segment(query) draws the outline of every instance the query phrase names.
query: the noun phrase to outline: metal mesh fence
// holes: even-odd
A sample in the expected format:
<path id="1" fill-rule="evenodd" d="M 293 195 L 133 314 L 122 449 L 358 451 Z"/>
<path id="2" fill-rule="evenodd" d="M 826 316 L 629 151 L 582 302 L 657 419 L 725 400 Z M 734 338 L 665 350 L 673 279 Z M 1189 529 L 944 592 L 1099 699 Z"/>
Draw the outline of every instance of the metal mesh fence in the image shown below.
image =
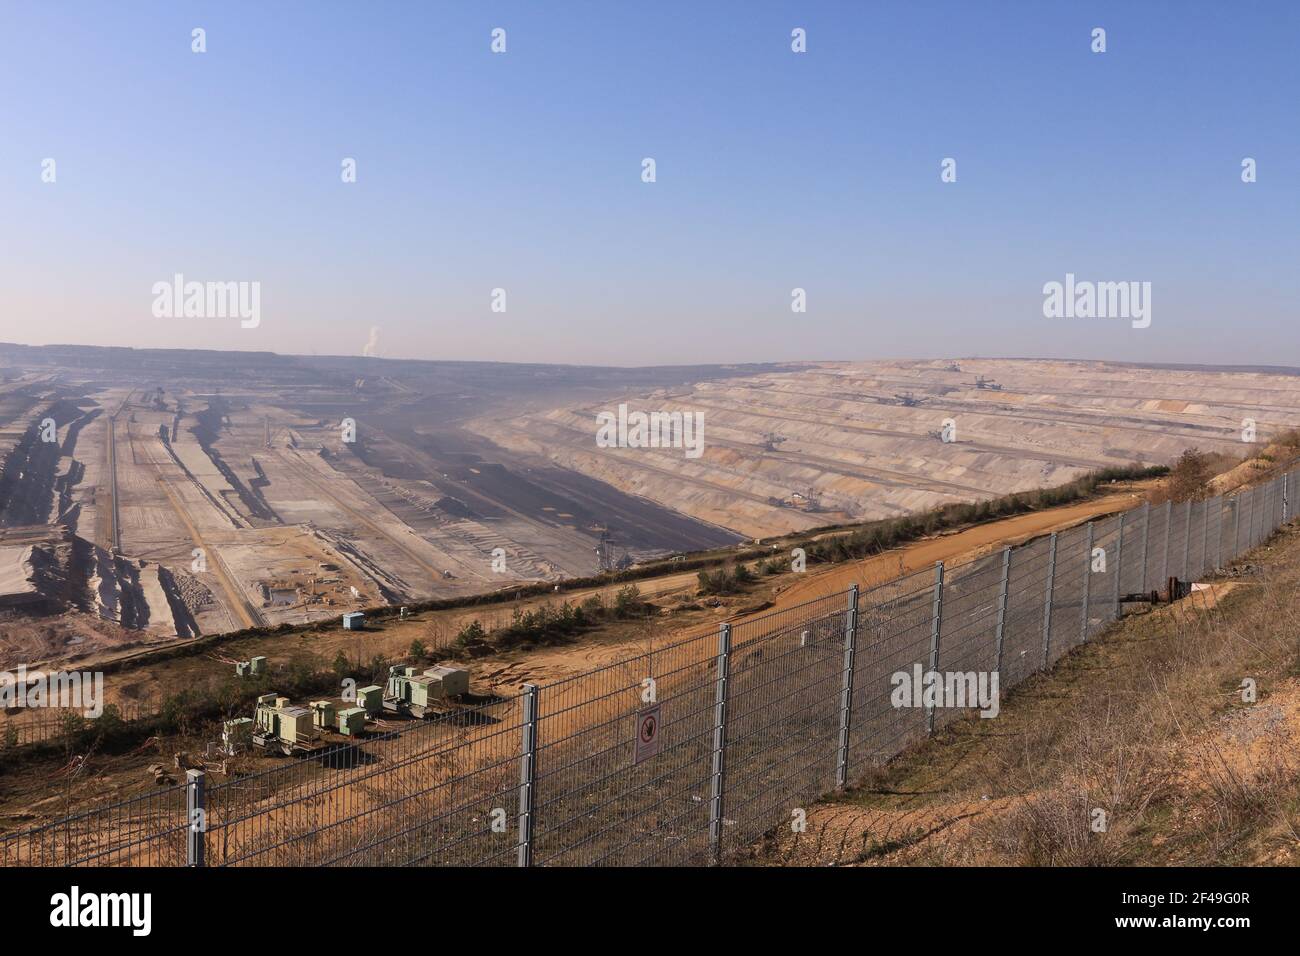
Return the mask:
<path id="1" fill-rule="evenodd" d="M 1121 595 L 1139 594 L 1144 592 L 1144 548 L 1147 538 L 1149 508 L 1145 506 L 1130 511 L 1121 516 L 1123 520 L 1122 534 L 1118 540 L 1115 558 L 1117 565 L 1118 589 Z"/>
<path id="2" fill-rule="evenodd" d="M 733 629 L 725 736 L 726 793 L 723 800 L 719 852 L 749 844 L 770 827 L 781 809 L 811 801 L 835 786 L 839 759 L 841 696 L 848 614 L 846 595 L 841 594 L 804 606 L 804 613 L 768 615 L 739 624 Z"/>
<path id="3" fill-rule="evenodd" d="M 0 837 L 0 865 L 696 865 L 725 861 L 818 796 L 884 762 L 977 707 L 977 676 L 997 673 L 1002 692 L 1049 666 L 1120 616 L 1122 598 L 1163 588 L 1168 576 L 1187 579 L 1225 565 L 1291 518 L 1294 473 L 1231 497 L 1136 509 L 992 553 L 959 566 L 918 571 L 860 592 L 852 590 L 720 626 L 523 693 L 464 706 L 426 721 L 407 721 L 268 771 L 209 785 L 200 774 L 189 782 Z M 942 675 L 938 698 L 922 692 L 935 673 Z"/>
<path id="4" fill-rule="evenodd" d="M 1092 638 L 1119 616 L 1119 600 L 1121 596 L 1119 586 L 1122 551 L 1120 544 L 1121 520 L 1117 515 L 1093 522 L 1092 548 L 1088 557 L 1089 569 L 1087 575 L 1088 593 L 1085 608 L 1081 610 L 1081 616 L 1086 617 L 1085 639 Z"/>
<path id="5" fill-rule="evenodd" d="M 1002 687 L 1012 687 L 1044 666 L 1046 644 L 1044 637 L 1048 606 L 1048 591 L 1053 583 L 1050 571 L 1050 556 L 1053 544 L 1051 539 L 1041 538 L 1013 550 L 1011 554 L 1007 605 L 1000 672 Z"/>
<path id="6" fill-rule="evenodd" d="M 540 689 L 533 862 L 540 865 L 687 864 L 703 862 L 706 856 L 719 640 L 715 632 L 691 638 Z M 660 708 L 659 752 L 652 760 L 635 761 L 638 715 L 656 705 Z"/>
<path id="7" fill-rule="evenodd" d="M 1148 516 L 1149 530 L 1146 537 L 1147 551 L 1143 580 L 1144 584 L 1143 591 L 1158 590 L 1163 584 L 1167 576 L 1169 537 L 1171 527 L 1172 509 L 1169 503 L 1151 509 Z"/>
<path id="8" fill-rule="evenodd" d="M 992 672 L 996 665 L 996 632 L 1000 603 L 1002 571 L 1002 554 L 994 553 L 945 575 L 936 670 L 944 672 Z M 946 707 L 931 710 L 934 716 L 933 725 L 936 729 L 963 715 L 961 710 Z M 970 699 L 969 686 L 960 687 L 964 699 Z"/>
<path id="9" fill-rule="evenodd" d="M 272 770 L 229 781 L 207 790 L 207 862 L 218 865 L 410 865 L 431 862 L 486 865 L 515 863 L 511 838 L 518 799 L 520 722 L 518 697 L 461 709 L 425 722 L 418 722 Z"/>
<path id="10" fill-rule="evenodd" d="M 81 812 L 56 822 L 0 837 L 0 866 L 177 866 L 186 864 L 186 841 L 189 825 L 186 809 L 187 789 L 186 785 L 174 785 L 131 800 Z"/>
<path id="11" fill-rule="evenodd" d="M 1083 583 L 1087 571 L 1085 545 L 1087 532 L 1079 527 L 1062 533 L 1057 538 L 1048 647 L 1045 660 L 1049 666 L 1057 661 L 1080 640 Z"/>
<path id="12" fill-rule="evenodd" d="M 914 667 L 928 668 L 932 635 L 935 573 L 927 570 L 913 573 L 860 594 L 857 635 L 860 650 L 856 656 L 850 740 L 850 767 L 856 771 L 880 764 L 926 735 L 925 716 L 921 709 L 893 707 L 891 675 L 900 672 L 911 673 Z"/>

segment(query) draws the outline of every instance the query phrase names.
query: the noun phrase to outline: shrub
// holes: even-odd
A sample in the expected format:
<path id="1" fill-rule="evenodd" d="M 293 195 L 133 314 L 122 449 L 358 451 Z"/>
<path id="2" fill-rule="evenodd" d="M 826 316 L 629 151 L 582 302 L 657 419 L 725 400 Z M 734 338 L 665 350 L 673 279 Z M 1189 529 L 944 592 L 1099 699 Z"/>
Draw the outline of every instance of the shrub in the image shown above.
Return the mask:
<path id="1" fill-rule="evenodd" d="M 1209 481 L 1212 476 L 1212 470 L 1207 456 L 1195 448 L 1184 451 L 1171 468 L 1167 491 L 1169 500 L 1177 502 L 1202 499 L 1207 495 Z"/>
<path id="2" fill-rule="evenodd" d="M 757 579 L 747 566 L 739 564 L 733 567 L 723 567 L 713 571 L 701 570 L 697 577 L 699 584 L 700 593 L 720 595 L 737 593 L 746 585 Z"/>
<path id="3" fill-rule="evenodd" d="M 625 618 L 643 615 L 649 606 L 641 600 L 641 593 L 635 584 L 629 584 L 619 590 L 616 595 L 613 607 L 613 615 L 618 618 Z"/>
<path id="4" fill-rule="evenodd" d="M 332 669 L 336 676 L 341 679 L 349 674 L 351 666 L 344 651 L 341 648 L 336 655 L 332 663 Z"/>
<path id="5" fill-rule="evenodd" d="M 480 643 L 486 640 L 487 634 L 480 622 L 476 619 L 469 624 L 461 628 L 455 639 L 455 643 L 459 646 L 463 647 L 471 644 Z"/>

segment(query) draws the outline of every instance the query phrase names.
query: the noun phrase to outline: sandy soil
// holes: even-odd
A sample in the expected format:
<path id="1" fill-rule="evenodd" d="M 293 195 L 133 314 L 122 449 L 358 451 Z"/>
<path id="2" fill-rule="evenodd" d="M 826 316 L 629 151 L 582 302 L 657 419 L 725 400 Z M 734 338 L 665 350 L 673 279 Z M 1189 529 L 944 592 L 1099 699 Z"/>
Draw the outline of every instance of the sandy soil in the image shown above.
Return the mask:
<path id="1" fill-rule="evenodd" d="M 710 622 L 726 619 L 735 623 L 844 591 L 854 582 L 865 588 L 908 572 L 932 566 L 938 560 L 956 564 L 1041 534 L 1063 530 L 1087 519 L 1137 506 L 1141 500 L 1137 491 L 1129 491 L 1047 511 L 1030 513 L 915 542 L 862 561 L 810 569 L 802 576 L 782 575 L 768 597 L 760 590 L 745 598 L 722 601 L 717 608 L 675 614 L 671 624 L 661 618 L 613 630 L 598 629 L 568 645 L 511 652 L 475 661 L 463 660 L 477 682 L 502 692 L 517 690 L 525 682 L 548 682 L 636 653 L 674 642 L 712 626 Z M 507 624 L 514 611 L 567 601 L 575 604 L 596 593 L 610 602 L 623 583 L 495 606 L 423 613 L 408 621 L 390 620 L 360 634 L 340 630 L 264 636 L 232 642 L 221 647 L 221 657 L 244 659 L 260 653 L 274 662 L 302 650 L 330 660 L 341 650 L 353 659 L 377 655 L 401 656 L 417 638 L 430 647 L 446 643 L 465 625 L 476 619 L 489 629 Z M 109 701 L 162 695 L 179 686 L 191 686 L 227 669 L 205 656 L 183 658 L 105 676 Z M 697 573 L 689 572 L 635 582 L 644 599 L 662 602 L 681 596 L 694 596 L 698 585 Z M 90 667 L 103 658 L 90 657 L 77 666 Z M 758 598 L 763 600 L 761 610 L 745 614 Z"/>

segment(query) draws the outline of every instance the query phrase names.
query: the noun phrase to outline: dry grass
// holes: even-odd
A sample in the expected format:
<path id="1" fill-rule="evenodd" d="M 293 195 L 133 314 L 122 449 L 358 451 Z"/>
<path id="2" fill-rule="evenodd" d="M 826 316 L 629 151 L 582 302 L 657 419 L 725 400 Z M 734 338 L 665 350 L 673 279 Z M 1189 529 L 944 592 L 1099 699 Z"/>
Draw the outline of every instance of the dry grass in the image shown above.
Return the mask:
<path id="1" fill-rule="evenodd" d="M 1300 528 L 1293 526 L 1246 558 L 1261 570 L 1234 587 L 1217 587 L 1212 600 L 1201 591 L 1176 605 L 1133 615 L 1102 637 L 1067 656 L 1052 673 L 1032 678 L 1006 699 L 998 720 L 962 720 L 838 797 L 809 811 L 806 833 L 777 832 L 758 853 L 763 861 L 793 864 L 1189 865 L 1300 863 L 1300 608 L 1293 598 L 1300 581 Z M 1243 703 L 1241 685 L 1248 678 L 1256 682 L 1257 701 Z M 1105 828 L 1093 826 L 1103 812 Z"/>

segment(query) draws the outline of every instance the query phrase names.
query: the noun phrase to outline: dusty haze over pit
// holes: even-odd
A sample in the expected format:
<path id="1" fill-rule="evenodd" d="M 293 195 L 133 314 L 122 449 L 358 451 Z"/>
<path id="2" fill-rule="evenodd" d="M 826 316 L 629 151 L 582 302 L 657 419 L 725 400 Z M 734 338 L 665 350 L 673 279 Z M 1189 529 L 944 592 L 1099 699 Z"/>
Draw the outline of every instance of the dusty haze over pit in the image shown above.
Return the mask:
<path id="1" fill-rule="evenodd" d="M 1300 423 L 1300 376 L 1285 370 L 1150 368 L 1109 363 L 979 359 L 638 368 L 428 362 L 186 351 L 0 346 L 0 636 L 8 664 L 86 650 L 330 617 L 355 608 L 484 593 L 522 582 L 556 581 L 673 553 L 727 546 L 745 539 L 903 513 L 1057 484 L 1106 465 L 1169 463 L 1188 447 L 1244 455 L 1243 422 L 1253 421 L 1259 440 Z M 597 415 L 619 407 L 699 415 L 705 436 L 698 458 L 678 448 L 597 447 Z M 355 441 L 344 440 L 348 419 L 355 423 Z"/>

